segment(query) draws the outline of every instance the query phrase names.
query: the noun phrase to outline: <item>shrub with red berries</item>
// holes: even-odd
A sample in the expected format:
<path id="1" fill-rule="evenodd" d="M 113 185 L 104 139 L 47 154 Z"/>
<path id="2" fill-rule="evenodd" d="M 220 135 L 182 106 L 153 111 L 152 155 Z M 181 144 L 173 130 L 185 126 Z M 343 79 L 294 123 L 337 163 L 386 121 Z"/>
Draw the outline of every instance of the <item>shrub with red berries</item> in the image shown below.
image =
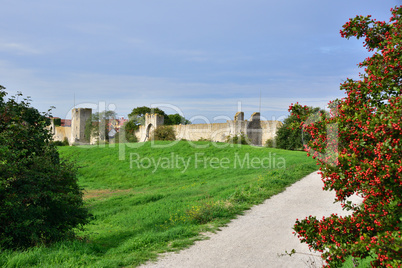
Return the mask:
<path id="1" fill-rule="evenodd" d="M 327 263 L 327 267 L 337 267 L 348 257 L 364 258 L 371 257 L 375 259 L 370 263 L 374 267 L 402 267 L 402 241 L 401 237 L 402 215 L 402 60 L 402 6 L 391 9 L 392 16 L 389 22 L 376 21 L 367 16 L 357 16 L 346 23 L 341 31 L 341 36 L 345 38 L 356 37 L 365 39 L 364 46 L 374 54 L 358 65 L 365 70 L 358 80 L 347 79 L 340 87 L 348 95 L 344 98 L 330 103 L 331 115 L 325 118 L 308 118 L 302 111 L 306 108 L 298 104 L 291 106 L 289 110 L 295 115 L 300 115 L 303 121 L 300 126 L 311 135 L 312 139 L 305 148 L 312 157 L 316 158 L 320 168 L 325 190 L 336 190 L 336 201 L 341 202 L 343 208 L 352 212 L 350 216 L 339 216 L 335 214 L 321 219 L 312 216 L 296 221 L 294 228 L 296 235 L 311 248 L 322 253 L 322 257 Z M 346 199 L 355 193 L 363 198 L 362 204 L 354 205 Z"/>

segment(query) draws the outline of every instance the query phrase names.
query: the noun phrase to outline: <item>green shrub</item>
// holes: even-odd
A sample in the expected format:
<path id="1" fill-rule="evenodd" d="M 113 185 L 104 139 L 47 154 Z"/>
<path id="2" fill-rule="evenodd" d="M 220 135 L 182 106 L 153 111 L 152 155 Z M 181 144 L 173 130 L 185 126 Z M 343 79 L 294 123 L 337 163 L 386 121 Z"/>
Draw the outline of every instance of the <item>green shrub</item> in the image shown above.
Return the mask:
<path id="1" fill-rule="evenodd" d="M 54 141 L 52 142 L 54 146 L 63 146 L 63 142 L 61 141 Z"/>
<path id="2" fill-rule="evenodd" d="M 135 134 L 131 133 L 127 133 L 126 131 L 125 135 L 126 133 L 126 141 L 130 143 L 133 143 L 138 142 L 138 139 Z M 118 138 L 120 142 L 121 139 L 121 134 L 119 132 Z"/>
<path id="3" fill-rule="evenodd" d="M 69 146 L 69 142 L 66 136 L 63 141 L 54 141 L 53 142 L 52 141 L 53 145 L 58 146 Z"/>
<path id="4" fill-rule="evenodd" d="M 158 126 L 160 127 L 156 128 L 153 134 L 154 138 L 154 140 L 167 141 L 172 141 L 176 140 L 176 138 L 175 133 L 173 127 L 169 126 Z"/>
<path id="5" fill-rule="evenodd" d="M 121 127 L 119 132 L 117 136 L 118 136 L 118 141 L 115 142 L 129 142 L 131 143 L 138 142 L 138 140 L 135 134 L 136 130 L 137 132 L 139 128 L 139 124 L 138 126 L 135 121 L 131 120 L 127 122 L 126 122 L 123 127 Z"/>
<path id="6" fill-rule="evenodd" d="M 274 143 L 277 148 L 291 150 L 303 150 L 305 145 L 311 140 L 311 135 L 305 131 L 300 128 L 301 118 L 291 114 L 284 120 L 283 124 L 277 131 Z M 302 112 L 302 114 L 307 116 L 324 118 L 328 115 L 326 111 L 318 107 L 305 107 Z"/>
<path id="7" fill-rule="evenodd" d="M 46 244 L 74 236 L 73 229 L 88 222 L 89 216 L 87 209 L 83 207 L 82 193 L 77 184 L 76 168 L 70 163 L 60 160 L 56 147 L 51 142 L 52 135 L 45 127 L 50 124 L 50 119 L 47 118 L 48 114 L 41 114 L 34 108 L 30 106 L 29 98 L 17 103 L 14 96 L 6 102 L 4 98 L 6 94 L 4 87 L 0 86 L 0 234 L 0 248 L 24 248 L 37 245 Z"/>
<path id="8" fill-rule="evenodd" d="M 57 126 L 61 126 L 61 119 L 59 118 L 53 118 L 54 122 L 54 124 L 57 128 Z"/>
<path id="9" fill-rule="evenodd" d="M 236 144 L 250 144 L 250 142 L 246 136 L 245 137 L 244 133 L 239 134 L 241 135 L 229 136 L 227 136 L 226 141 L 227 143 Z"/>
<path id="10" fill-rule="evenodd" d="M 64 147 L 65 146 L 69 146 L 69 142 L 67 137 L 65 137 L 62 143 Z"/>
<path id="11" fill-rule="evenodd" d="M 275 139 L 268 139 L 267 141 L 266 139 L 265 146 L 266 147 L 270 148 L 274 148 L 276 147 L 275 144 Z"/>

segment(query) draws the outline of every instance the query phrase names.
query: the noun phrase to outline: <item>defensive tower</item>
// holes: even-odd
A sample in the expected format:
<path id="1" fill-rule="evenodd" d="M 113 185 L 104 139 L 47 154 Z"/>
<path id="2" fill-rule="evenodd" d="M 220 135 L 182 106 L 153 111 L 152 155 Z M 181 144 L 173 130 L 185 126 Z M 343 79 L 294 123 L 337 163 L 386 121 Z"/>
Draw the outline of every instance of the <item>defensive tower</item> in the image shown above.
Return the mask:
<path id="1" fill-rule="evenodd" d="M 150 139 L 152 135 L 154 130 L 158 127 L 163 125 L 164 123 L 164 117 L 163 115 L 155 114 L 147 114 L 149 113 L 145 114 L 145 125 L 146 129 L 145 136 L 141 141 L 146 141 Z"/>
<path id="2" fill-rule="evenodd" d="M 72 137 L 71 138 L 71 142 L 73 143 L 78 142 L 78 143 L 82 142 L 86 142 L 85 139 L 85 127 L 87 120 L 91 118 L 92 116 L 92 109 L 88 108 L 73 108 L 72 110 L 71 133 Z"/>

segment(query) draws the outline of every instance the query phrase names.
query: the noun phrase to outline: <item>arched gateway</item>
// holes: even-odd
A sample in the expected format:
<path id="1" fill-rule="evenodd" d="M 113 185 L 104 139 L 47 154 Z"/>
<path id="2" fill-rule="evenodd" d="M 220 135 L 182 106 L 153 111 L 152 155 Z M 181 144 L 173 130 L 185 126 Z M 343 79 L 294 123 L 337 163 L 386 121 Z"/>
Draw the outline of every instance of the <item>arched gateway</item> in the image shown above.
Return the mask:
<path id="1" fill-rule="evenodd" d="M 144 137 L 141 137 L 140 141 L 149 141 L 152 136 L 154 130 L 158 127 L 164 124 L 164 118 L 162 115 L 156 114 L 147 114 L 149 113 L 145 114 L 145 129 L 146 129 Z"/>

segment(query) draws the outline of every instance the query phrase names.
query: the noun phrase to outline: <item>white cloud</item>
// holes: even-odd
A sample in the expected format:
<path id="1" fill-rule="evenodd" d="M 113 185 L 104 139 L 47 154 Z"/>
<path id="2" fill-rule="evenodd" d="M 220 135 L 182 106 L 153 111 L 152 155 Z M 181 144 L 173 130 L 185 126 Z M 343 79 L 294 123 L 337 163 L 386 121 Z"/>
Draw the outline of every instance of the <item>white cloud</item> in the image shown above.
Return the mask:
<path id="1" fill-rule="evenodd" d="M 76 104 L 95 107 L 101 103 L 107 106 L 113 104 L 116 108 L 117 113 L 122 116 L 126 116 L 134 108 L 138 106 L 150 106 L 156 103 L 176 106 L 185 116 L 189 118 L 195 115 L 202 115 L 212 120 L 215 116 L 224 115 L 231 118 L 238 110 L 239 102 L 247 117 L 259 110 L 259 93 L 262 88 L 262 115 L 266 117 L 286 115 L 289 104 L 297 102 L 307 105 L 324 107 L 331 100 L 342 95 L 340 91 L 338 96 L 331 88 L 337 88 L 339 84 L 327 83 L 323 77 L 317 87 L 326 86 L 321 91 L 329 94 L 320 93 L 314 96 L 306 95 L 300 88 L 309 88 L 312 84 L 299 84 L 297 89 L 292 88 L 293 81 L 288 84 L 250 84 L 222 83 L 190 83 L 162 77 L 145 77 L 122 75 L 110 75 L 82 73 L 70 73 L 51 79 L 43 79 L 40 74 L 34 71 L 15 67 L 4 61 L 0 63 L 0 80 L 12 95 L 18 90 L 22 91 L 25 96 L 30 95 L 33 99 L 33 105 L 41 111 L 45 111 L 51 106 L 57 107 L 53 114 L 60 117 L 68 117 L 68 112 L 74 105 L 74 94 Z M 167 110 L 168 113 L 175 113 L 175 110 Z"/>
<path id="2" fill-rule="evenodd" d="M 234 116 L 240 101 L 246 117 L 259 109 L 259 94 L 262 90 L 262 111 L 264 116 L 286 114 L 289 105 L 298 101 L 303 104 L 323 107 L 329 100 L 343 96 L 338 86 L 346 77 L 357 78 L 358 70 L 354 67 L 362 53 L 361 42 L 339 41 L 339 26 L 363 7 L 370 12 L 378 9 L 381 14 L 380 3 L 363 5 L 364 1 L 360 0 L 344 9 L 344 3 L 333 2 L 316 5 L 315 1 L 280 3 L 259 0 L 252 3 L 241 1 L 230 2 L 209 1 L 201 3 L 182 1 L 178 4 L 125 1 L 121 4 L 90 2 L 70 2 L 63 5 L 43 3 L 21 7 L 15 4 L 3 6 L 4 16 L 0 19 L 6 27 L 0 30 L 4 39 L 0 43 L 0 51 L 6 61 L 0 61 L 0 82 L 12 94 L 19 90 L 33 98 L 33 105 L 43 112 L 53 105 L 57 107 L 54 114 L 63 118 L 74 105 L 74 93 L 77 104 L 96 105 L 101 102 L 116 105 L 117 113 L 127 115 L 133 107 L 156 103 L 166 103 L 178 106 L 188 118 L 201 113 L 209 118 L 219 115 Z M 16 55 L 40 55 L 37 57 L 13 57 Z"/>

